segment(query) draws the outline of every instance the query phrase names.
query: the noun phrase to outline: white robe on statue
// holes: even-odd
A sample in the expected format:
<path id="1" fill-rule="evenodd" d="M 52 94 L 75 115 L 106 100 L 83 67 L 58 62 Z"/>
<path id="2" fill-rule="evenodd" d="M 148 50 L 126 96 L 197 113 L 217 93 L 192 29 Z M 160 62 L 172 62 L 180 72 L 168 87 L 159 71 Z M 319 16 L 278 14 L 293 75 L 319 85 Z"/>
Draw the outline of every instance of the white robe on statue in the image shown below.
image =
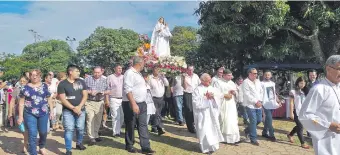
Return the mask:
<path id="1" fill-rule="evenodd" d="M 238 124 L 238 116 L 235 98 L 233 95 L 231 99 L 227 99 L 223 98 L 222 101 L 220 109 L 220 115 L 221 131 L 224 138 L 224 142 L 231 143 L 235 143 L 240 141 L 240 136 Z M 219 80 L 221 81 L 214 83 L 214 87 L 218 88 L 223 94 L 229 94 L 229 91 L 234 90 L 237 94 L 237 88 L 236 84 L 232 81 L 225 81 Z"/>
<path id="2" fill-rule="evenodd" d="M 305 100 L 302 105 L 299 115 L 299 119 L 302 124 L 307 131 L 312 135 L 313 147 L 316 155 L 340 155 L 340 134 L 338 134 L 329 130 L 329 127 L 332 122 L 340 123 L 340 90 L 340 86 L 332 83 L 329 80 L 325 79 L 318 84 L 313 87 L 309 92 Z"/>
<path id="3" fill-rule="evenodd" d="M 220 128 L 219 119 L 218 121 L 219 115 L 219 108 L 221 100 L 223 96 L 217 89 L 211 86 L 206 87 L 200 84 L 194 91 L 193 96 L 193 106 L 194 120 L 196 127 L 197 133 L 197 137 L 199 140 L 200 148 L 203 153 L 206 153 L 211 151 L 215 151 L 219 149 L 219 143 L 223 141 L 223 137 Z M 210 100 L 206 99 L 205 95 L 207 91 L 214 93 L 214 100 Z"/>
<path id="4" fill-rule="evenodd" d="M 169 28 L 161 23 L 158 22 L 154 28 L 151 39 L 151 43 L 150 53 L 154 50 L 156 55 L 159 57 L 165 57 L 170 56 L 170 50 L 169 41 L 171 36 L 172 38 L 172 34 L 170 32 Z"/>

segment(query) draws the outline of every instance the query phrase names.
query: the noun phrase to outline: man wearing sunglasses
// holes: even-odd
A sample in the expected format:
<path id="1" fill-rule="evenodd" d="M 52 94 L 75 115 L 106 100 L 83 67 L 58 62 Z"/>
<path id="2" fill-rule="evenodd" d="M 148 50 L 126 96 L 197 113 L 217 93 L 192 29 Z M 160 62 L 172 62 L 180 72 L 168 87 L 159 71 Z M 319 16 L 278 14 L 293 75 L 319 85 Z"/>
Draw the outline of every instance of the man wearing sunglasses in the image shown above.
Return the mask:
<path id="1" fill-rule="evenodd" d="M 254 68 L 250 68 L 249 70 L 248 68 L 248 78 L 244 80 L 244 81 L 241 88 L 243 93 L 243 102 L 245 106 L 246 104 L 246 111 L 248 115 L 249 119 L 249 124 L 244 131 L 247 139 L 248 141 L 248 136 L 249 136 L 251 144 L 258 146 L 259 146 L 259 144 L 257 140 L 257 134 L 256 129 L 257 125 L 261 123 L 262 119 L 262 108 L 261 110 L 262 104 L 263 91 L 262 88 L 261 83 L 257 78 L 258 71 Z"/>

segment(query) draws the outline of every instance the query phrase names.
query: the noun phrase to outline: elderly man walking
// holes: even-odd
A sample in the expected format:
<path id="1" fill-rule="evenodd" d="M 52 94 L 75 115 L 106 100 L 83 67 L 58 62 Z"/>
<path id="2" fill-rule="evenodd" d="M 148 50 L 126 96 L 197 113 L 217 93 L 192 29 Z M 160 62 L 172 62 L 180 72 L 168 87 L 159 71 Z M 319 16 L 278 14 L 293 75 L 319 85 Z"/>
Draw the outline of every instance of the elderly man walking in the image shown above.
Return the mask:
<path id="1" fill-rule="evenodd" d="M 149 135 L 147 125 L 147 107 L 146 100 L 147 92 L 146 83 L 140 71 L 144 68 L 144 60 L 140 57 L 133 57 L 132 67 L 126 71 L 124 75 L 123 90 L 123 103 L 122 103 L 124 114 L 124 121 L 126 125 L 125 132 L 125 138 L 126 150 L 131 153 L 135 153 L 137 152 L 135 148 L 133 148 L 134 142 L 135 142 L 134 138 L 134 128 L 137 123 L 141 148 L 143 154 L 151 154 L 155 152 L 150 148 Z"/>
<path id="2" fill-rule="evenodd" d="M 327 59 L 325 66 L 326 78 L 322 80 L 310 90 L 305 100 L 302 105 L 301 109 L 298 115 L 299 120 L 306 130 L 311 134 L 313 142 L 313 146 L 316 155 L 340 155 L 340 149 L 339 145 L 340 141 L 340 80 L 340 55 L 333 55 Z"/>
<path id="3" fill-rule="evenodd" d="M 248 140 L 248 134 L 250 139 L 251 144 L 258 146 L 259 146 L 259 144 L 257 140 L 257 134 L 256 129 L 257 125 L 261 123 L 262 119 L 262 109 L 263 90 L 261 84 L 261 83 L 257 78 L 257 70 L 254 68 L 250 68 L 248 71 L 248 78 L 244 81 L 242 85 L 243 99 L 244 105 L 247 105 L 246 109 L 249 119 L 249 124 L 245 130 L 245 134 Z"/>
<path id="4" fill-rule="evenodd" d="M 219 149 L 219 143 L 223 141 L 223 136 L 220 129 L 219 118 L 219 109 L 223 95 L 219 90 L 210 85 L 211 81 L 210 74 L 204 73 L 201 77 L 201 84 L 194 90 L 193 95 L 193 107 L 195 124 L 197 127 L 197 137 L 199 141 L 201 152 L 210 154 L 214 152 Z"/>

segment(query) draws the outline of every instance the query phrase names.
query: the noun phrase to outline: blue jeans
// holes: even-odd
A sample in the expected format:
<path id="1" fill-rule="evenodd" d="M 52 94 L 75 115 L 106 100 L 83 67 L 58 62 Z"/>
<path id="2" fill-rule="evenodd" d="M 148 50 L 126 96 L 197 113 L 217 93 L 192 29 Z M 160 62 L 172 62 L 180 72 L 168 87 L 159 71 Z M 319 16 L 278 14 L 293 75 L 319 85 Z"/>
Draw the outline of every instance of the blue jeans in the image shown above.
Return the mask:
<path id="1" fill-rule="evenodd" d="M 265 117 L 264 127 L 262 133 L 262 135 L 267 135 L 270 137 L 274 137 L 274 129 L 272 123 L 272 114 L 274 110 L 275 109 L 268 109 L 262 108 L 264 109 Z M 268 134 L 269 131 L 269 135 Z"/>
<path id="2" fill-rule="evenodd" d="M 85 123 L 85 117 L 86 113 L 84 110 L 78 117 L 78 115 L 67 109 L 63 109 L 62 115 L 63 117 L 63 124 L 65 132 L 64 131 L 65 144 L 66 150 L 69 151 L 72 149 L 72 142 L 74 129 L 76 128 L 77 143 L 76 144 L 78 145 L 82 143 L 83 139 Z"/>
<path id="3" fill-rule="evenodd" d="M 248 116 L 249 118 L 249 124 L 246 130 L 249 134 L 249 135 L 251 142 L 256 142 L 257 140 L 257 133 L 256 131 L 257 125 L 261 123 L 262 121 L 262 109 L 253 109 L 246 107 Z"/>
<path id="4" fill-rule="evenodd" d="M 245 106 L 240 103 L 239 107 L 240 105 L 240 109 L 243 119 L 243 121 L 244 125 L 248 125 L 249 123 L 249 121 L 247 120 L 249 120 L 246 108 L 246 106 Z"/>
<path id="5" fill-rule="evenodd" d="M 176 104 L 177 108 L 176 110 L 177 114 L 177 122 L 179 122 L 183 123 L 183 116 L 182 112 L 183 104 L 183 95 L 179 95 L 181 96 L 176 96 L 174 97 L 175 99 Z"/>
<path id="6" fill-rule="evenodd" d="M 36 145 L 37 146 L 36 142 L 38 131 L 39 133 L 39 148 L 41 149 L 45 148 L 46 141 L 47 135 L 47 130 L 49 117 L 49 113 L 43 116 L 38 117 L 25 111 L 24 112 L 24 120 L 25 128 L 27 129 L 28 133 L 28 151 L 30 155 L 37 155 Z"/>

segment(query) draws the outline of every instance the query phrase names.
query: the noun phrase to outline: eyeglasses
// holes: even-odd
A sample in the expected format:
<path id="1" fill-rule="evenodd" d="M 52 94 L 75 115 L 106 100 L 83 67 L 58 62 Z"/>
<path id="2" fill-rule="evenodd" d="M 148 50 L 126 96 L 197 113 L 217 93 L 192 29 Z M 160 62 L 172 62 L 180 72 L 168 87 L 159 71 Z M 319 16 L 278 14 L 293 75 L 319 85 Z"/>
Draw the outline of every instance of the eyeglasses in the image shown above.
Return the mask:
<path id="1" fill-rule="evenodd" d="M 251 74 L 257 75 L 259 73 L 253 73 Z"/>
<path id="2" fill-rule="evenodd" d="M 329 65 L 328 67 L 329 67 L 335 70 L 340 71 L 340 68 L 336 68 L 334 67 Z"/>

